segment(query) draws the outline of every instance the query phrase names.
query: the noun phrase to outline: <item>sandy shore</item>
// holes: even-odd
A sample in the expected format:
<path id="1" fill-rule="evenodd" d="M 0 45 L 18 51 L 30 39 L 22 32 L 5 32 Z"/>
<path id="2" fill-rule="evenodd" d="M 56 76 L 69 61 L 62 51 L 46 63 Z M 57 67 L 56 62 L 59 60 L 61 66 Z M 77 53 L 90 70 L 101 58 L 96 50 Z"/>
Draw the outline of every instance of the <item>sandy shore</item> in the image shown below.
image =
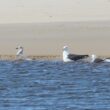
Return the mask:
<path id="1" fill-rule="evenodd" d="M 110 56 L 110 21 L 101 21 L 95 22 L 97 21 L 93 22 L 66 22 L 46 23 L 39 23 L 19 24 L 0 24 L 0 55 L 5 58 L 5 56 L 10 56 L 10 58 L 16 55 L 16 49 L 15 49 L 18 45 L 22 45 L 24 48 L 24 54 L 27 56 L 34 56 L 38 57 L 39 56 L 41 57 L 51 55 L 49 56 L 54 56 L 58 55 L 61 59 L 62 53 L 62 48 L 64 45 L 68 45 L 71 53 L 82 54 L 91 54 L 93 53 L 99 56 Z"/>

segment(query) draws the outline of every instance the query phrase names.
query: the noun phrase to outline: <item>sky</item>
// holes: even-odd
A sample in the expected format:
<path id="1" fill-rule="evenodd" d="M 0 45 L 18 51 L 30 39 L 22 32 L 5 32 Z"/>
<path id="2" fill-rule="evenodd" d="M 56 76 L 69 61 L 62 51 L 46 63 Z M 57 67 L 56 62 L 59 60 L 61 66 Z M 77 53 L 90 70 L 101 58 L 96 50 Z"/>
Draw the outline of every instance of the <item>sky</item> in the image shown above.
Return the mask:
<path id="1" fill-rule="evenodd" d="M 66 21 L 83 21 L 100 20 L 110 20 L 110 0 L 0 0 L 0 23 L 23 23 L 40 22 L 49 22 Z"/>

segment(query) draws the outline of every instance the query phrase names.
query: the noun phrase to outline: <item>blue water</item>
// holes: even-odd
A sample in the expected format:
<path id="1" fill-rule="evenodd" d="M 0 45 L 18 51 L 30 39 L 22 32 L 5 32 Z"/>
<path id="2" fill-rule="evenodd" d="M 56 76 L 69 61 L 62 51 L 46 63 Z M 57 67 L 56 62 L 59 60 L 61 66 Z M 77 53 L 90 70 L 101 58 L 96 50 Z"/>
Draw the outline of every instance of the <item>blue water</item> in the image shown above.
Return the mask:
<path id="1" fill-rule="evenodd" d="M 0 61 L 0 110 L 110 110 L 110 63 L 107 63 L 93 64 L 81 62 L 69 63 L 64 63 L 61 61 Z"/>

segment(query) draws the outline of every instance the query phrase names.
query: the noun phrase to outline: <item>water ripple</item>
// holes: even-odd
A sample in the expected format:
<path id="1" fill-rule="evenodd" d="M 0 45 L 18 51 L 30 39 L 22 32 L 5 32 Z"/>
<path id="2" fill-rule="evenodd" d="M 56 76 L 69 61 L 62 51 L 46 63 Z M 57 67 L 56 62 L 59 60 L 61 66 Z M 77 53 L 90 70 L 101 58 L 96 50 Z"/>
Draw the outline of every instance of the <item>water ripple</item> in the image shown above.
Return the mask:
<path id="1" fill-rule="evenodd" d="M 61 61 L 41 61 L 37 60 L 39 61 L 0 61 L 0 95 L 1 93 L 0 100 L 0 110 L 22 110 L 26 109 L 27 110 L 109 110 L 110 108 L 110 64 L 108 63 L 94 64 L 79 62 L 71 63 L 64 63 Z"/>

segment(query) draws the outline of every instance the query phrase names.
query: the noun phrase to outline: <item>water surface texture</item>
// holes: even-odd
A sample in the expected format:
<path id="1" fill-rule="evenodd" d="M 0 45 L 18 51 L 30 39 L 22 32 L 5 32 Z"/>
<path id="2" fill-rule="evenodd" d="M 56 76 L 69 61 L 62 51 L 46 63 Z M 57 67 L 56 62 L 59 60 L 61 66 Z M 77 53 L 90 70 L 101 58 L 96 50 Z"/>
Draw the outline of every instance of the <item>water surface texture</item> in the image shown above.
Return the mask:
<path id="1" fill-rule="evenodd" d="M 0 61 L 0 110 L 110 110 L 110 63 L 90 64 L 91 63 L 78 62 L 68 63 L 64 63 L 61 61 L 47 61 L 44 60 L 40 61 Z"/>

